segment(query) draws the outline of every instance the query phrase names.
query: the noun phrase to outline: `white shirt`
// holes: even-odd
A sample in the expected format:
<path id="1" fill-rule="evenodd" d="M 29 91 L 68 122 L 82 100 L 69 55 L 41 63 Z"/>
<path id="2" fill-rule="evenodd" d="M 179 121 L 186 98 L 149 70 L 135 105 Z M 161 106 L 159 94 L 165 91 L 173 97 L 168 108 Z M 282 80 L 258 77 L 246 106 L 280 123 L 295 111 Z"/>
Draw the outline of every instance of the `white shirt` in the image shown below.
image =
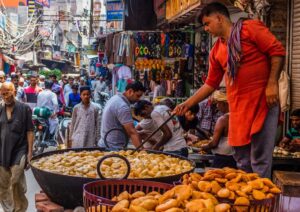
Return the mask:
<path id="1" fill-rule="evenodd" d="M 153 119 L 144 119 L 137 125 L 140 126 L 144 131 L 144 132 L 148 134 L 148 136 L 158 128 L 158 127 L 156 123 Z M 158 142 L 160 141 L 163 135 L 164 134 L 160 131 L 159 131 L 153 135 L 152 139 Z M 150 148 L 153 146 L 149 143 L 146 143 L 144 146 L 144 148 Z"/>
<path id="2" fill-rule="evenodd" d="M 70 85 L 71 84 L 66 84 L 64 88 L 64 96 L 66 104 L 67 106 L 69 102 L 69 94 L 72 93 L 72 89 Z"/>
<path id="3" fill-rule="evenodd" d="M 219 143 L 217 147 L 211 150 L 213 154 L 217 154 L 229 156 L 234 155 L 235 151 L 234 151 L 233 147 L 228 144 L 228 137 L 226 137 L 222 136 L 220 139 Z"/>
<path id="4" fill-rule="evenodd" d="M 186 141 L 185 140 L 183 136 L 183 130 L 181 126 L 177 117 L 175 117 L 167 123 L 167 125 L 171 131 L 172 135 L 171 139 L 164 145 L 164 151 L 176 151 L 181 149 L 187 147 Z M 161 124 L 165 122 L 170 116 L 170 110 L 167 106 L 163 105 L 159 105 L 157 106 L 156 106 L 151 114 L 152 119 L 156 122 L 157 126 L 161 126 Z"/>
<path id="5" fill-rule="evenodd" d="M 59 109 L 58 102 L 56 94 L 51 91 L 52 90 L 46 89 L 38 94 L 37 101 L 37 107 L 46 107 L 48 108 L 54 113 L 58 112 Z"/>

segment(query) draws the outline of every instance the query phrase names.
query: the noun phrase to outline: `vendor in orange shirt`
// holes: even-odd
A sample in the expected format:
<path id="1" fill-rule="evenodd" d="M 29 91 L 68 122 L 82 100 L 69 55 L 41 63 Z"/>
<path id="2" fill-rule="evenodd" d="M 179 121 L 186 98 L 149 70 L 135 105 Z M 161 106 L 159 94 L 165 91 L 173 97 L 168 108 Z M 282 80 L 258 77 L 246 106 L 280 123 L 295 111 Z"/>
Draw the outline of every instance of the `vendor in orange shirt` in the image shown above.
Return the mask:
<path id="1" fill-rule="evenodd" d="M 213 36 L 218 38 L 210 53 L 209 60 L 209 71 L 208 78 L 203 86 L 191 97 L 186 101 L 175 108 L 174 113 L 178 115 L 182 115 L 192 106 L 196 104 L 212 94 L 212 92 L 218 88 L 220 83 L 225 75 L 230 115 L 229 120 L 229 130 L 228 141 L 230 145 L 234 147 L 235 151 L 234 157 L 237 163 L 238 168 L 242 169 L 248 172 L 256 172 L 262 177 L 271 177 L 272 155 L 274 145 L 278 119 L 279 110 L 278 99 L 278 79 L 284 63 L 285 50 L 282 45 L 268 29 L 263 23 L 257 20 L 249 20 L 241 19 L 236 23 L 231 22 L 228 10 L 222 3 L 212 3 L 204 7 L 198 21 L 203 23 L 205 31 L 209 32 Z"/>

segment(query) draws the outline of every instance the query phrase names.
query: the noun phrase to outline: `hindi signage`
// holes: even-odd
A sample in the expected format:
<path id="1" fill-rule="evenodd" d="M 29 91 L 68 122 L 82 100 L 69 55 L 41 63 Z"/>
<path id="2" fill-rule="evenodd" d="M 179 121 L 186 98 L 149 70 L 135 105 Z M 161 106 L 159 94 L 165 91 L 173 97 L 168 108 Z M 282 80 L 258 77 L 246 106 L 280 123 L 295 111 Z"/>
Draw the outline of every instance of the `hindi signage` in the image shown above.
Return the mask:
<path id="1" fill-rule="evenodd" d="M 124 17 L 124 6 L 122 2 L 120 1 L 107 1 L 106 7 L 107 11 L 107 21 L 122 21 Z"/>

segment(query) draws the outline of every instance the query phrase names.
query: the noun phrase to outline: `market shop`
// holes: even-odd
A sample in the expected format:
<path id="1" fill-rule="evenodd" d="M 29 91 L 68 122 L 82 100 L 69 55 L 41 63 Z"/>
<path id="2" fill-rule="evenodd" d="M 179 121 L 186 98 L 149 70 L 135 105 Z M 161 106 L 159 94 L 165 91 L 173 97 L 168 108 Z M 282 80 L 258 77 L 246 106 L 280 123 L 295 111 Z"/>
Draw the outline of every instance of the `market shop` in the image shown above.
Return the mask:
<path id="1" fill-rule="evenodd" d="M 266 178 L 260 178 L 257 173 L 249 173 L 231 168 L 207 170 L 215 156 L 207 153 L 199 154 L 200 146 L 191 146 L 189 158 L 177 156 L 163 152 L 124 150 L 111 152 L 105 149 L 76 149 L 56 151 L 35 156 L 31 164 L 34 175 L 44 191 L 52 201 L 66 208 L 73 208 L 82 204 L 86 211 L 134 211 L 138 212 L 151 211 L 166 211 L 170 212 L 193 211 L 281 211 L 283 199 L 278 200 L 285 187 L 279 173 L 274 175 L 274 182 Z M 161 98 L 170 97 L 177 104 L 183 101 L 204 84 L 208 73 L 208 56 L 214 41 L 198 24 L 196 18 L 203 5 L 202 1 L 179 1 L 171 0 L 167 1 L 155 1 L 155 7 L 164 3 L 160 9 L 164 11 L 158 19 L 158 29 L 140 30 L 129 30 L 111 33 L 104 39 L 100 39 L 102 43 L 98 49 L 99 54 L 95 56 L 97 61 L 93 68 L 97 74 L 100 67 L 107 67 L 112 74 L 112 82 L 115 92 L 123 92 L 127 84 L 133 79 L 141 81 L 147 89 L 147 99 L 155 102 Z M 230 6 L 230 11 L 234 22 L 241 17 L 249 16 L 246 9 Z M 282 158 L 276 156 L 274 162 L 286 161 L 295 163 L 295 158 Z M 295 182 L 294 187 L 298 188 L 298 175 L 293 175 Z M 157 92 L 158 88 L 163 88 L 161 92 Z M 103 180 L 94 181 L 99 178 Z"/>
<path id="2" fill-rule="evenodd" d="M 116 83 L 118 92 L 124 91 L 128 79 L 135 79 L 141 81 L 151 95 L 151 101 L 153 98 L 154 87 L 159 83 L 163 89 L 162 94 L 154 96 L 166 96 L 178 98 L 182 100 L 185 97 L 190 95 L 189 89 L 185 89 L 187 84 L 192 84 L 192 80 L 184 76 L 183 74 L 192 73 L 193 67 L 194 48 L 192 44 L 190 33 L 189 31 L 174 31 L 176 30 L 165 33 L 160 31 L 127 31 L 108 35 L 106 39 L 106 55 L 109 63 L 112 63 L 119 67 L 117 72 L 115 74 Z"/>

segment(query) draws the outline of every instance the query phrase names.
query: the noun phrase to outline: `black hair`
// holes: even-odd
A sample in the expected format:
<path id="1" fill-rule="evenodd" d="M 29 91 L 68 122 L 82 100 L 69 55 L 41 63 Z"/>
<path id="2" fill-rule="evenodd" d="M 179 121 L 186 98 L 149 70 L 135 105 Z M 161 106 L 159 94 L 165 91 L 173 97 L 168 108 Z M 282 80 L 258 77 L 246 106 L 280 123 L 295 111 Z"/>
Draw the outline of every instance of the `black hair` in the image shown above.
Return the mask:
<path id="1" fill-rule="evenodd" d="M 50 75 L 50 77 L 52 77 L 56 79 L 58 77 L 54 74 Z"/>
<path id="2" fill-rule="evenodd" d="M 173 100 L 170 99 L 170 98 L 166 98 L 162 100 L 161 99 L 160 105 L 164 105 L 168 107 L 172 110 L 174 110 L 176 106 L 176 105 Z"/>
<path id="3" fill-rule="evenodd" d="M 51 80 L 46 80 L 45 83 L 45 89 L 52 89 L 53 83 L 53 81 Z"/>
<path id="4" fill-rule="evenodd" d="M 71 89 L 76 89 L 77 91 L 79 87 L 78 84 L 73 84 L 71 87 Z"/>
<path id="5" fill-rule="evenodd" d="M 300 109 L 296 109 L 292 111 L 291 116 L 293 116 L 300 117 Z"/>
<path id="6" fill-rule="evenodd" d="M 140 91 L 145 92 L 146 90 L 142 83 L 138 81 L 133 81 L 135 82 L 130 83 L 127 85 L 125 90 L 128 91 L 130 89 L 131 89 L 135 92 L 136 92 Z"/>
<path id="7" fill-rule="evenodd" d="M 185 131 L 188 131 L 192 129 L 196 129 L 196 127 L 198 124 L 198 120 L 195 116 L 194 120 L 190 121 L 187 121 L 184 116 L 178 116 L 178 119 L 181 126 Z"/>
<path id="8" fill-rule="evenodd" d="M 196 114 L 198 113 L 200 109 L 198 104 L 196 104 L 190 108 L 189 111 L 191 111 L 191 113 Z"/>
<path id="9" fill-rule="evenodd" d="M 152 103 L 146 100 L 141 100 L 137 102 L 134 104 L 134 113 L 136 116 L 140 116 L 141 115 L 143 110 L 144 110 L 146 106 L 151 106 L 152 104 Z"/>
<path id="10" fill-rule="evenodd" d="M 11 79 L 18 79 L 20 77 L 16 74 L 11 74 Z"/>
<path id="11" fill-rule="evenodd" d="M 212 14 L 218 13 L 223 15 L 228 18 L 230 18 L 230 14 L 227 8 L 224 4 L 217 2 L 212 2 L 214 3 L 207 4 L 202 10 L 200 16 L 199 14 L 199 19 L 198 19 L 201 24 L 202 24 L 202 20 L 204 16 L 210 16 Z"/>
<path id="12" fill-rule="evenodd" d="M 90 94 L 91 92 L 91 88 L 88 86 L 83 86 L 81 87 L 80 88 L 80 94 L 84 91 L 89 91 Z"/>

